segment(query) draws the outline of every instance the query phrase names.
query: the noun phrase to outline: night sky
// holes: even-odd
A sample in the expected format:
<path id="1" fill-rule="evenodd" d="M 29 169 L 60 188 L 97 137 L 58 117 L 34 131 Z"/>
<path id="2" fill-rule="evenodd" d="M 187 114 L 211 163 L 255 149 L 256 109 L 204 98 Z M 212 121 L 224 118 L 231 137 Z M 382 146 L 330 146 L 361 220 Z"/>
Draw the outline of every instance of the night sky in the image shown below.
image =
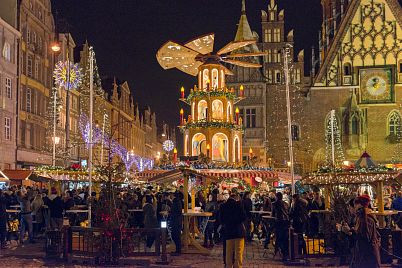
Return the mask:
<path id="1" fill-rule="evenodd" d="M 94 47 L 101 76 L 115 76 L 122 81 L 127 80 L 134 95 L 135 101 L 142 107 L 149 105 L 157 114 L 158 123 L 164 121 L 173 126 L 179 122 L 179 110 L 183 105 L 178 100 L 180 86 L 185 86 L 187 95 L 188 88 L 196 84 L 196 78 L 174 69 L 165 71 L 159 65 L 155 56 L 157 51 L 162 44 L 170 39 L 183 43 L 193 38 L 206 33 L 215 32 L 215 51 L 234 39 L 241 11 L 241 0 L 89 0 L 53 0 L 53 15 L 57 9 L 59 19 L 64 19 L 68 21 L 75 43 L 79 46 L 87 40 Z M 320 0 L 277 0 L 280 9 L 285 8 L 286 32 L 293 28 L 295 29 L 295 46 L 297 51 L 304 48 L 306 59 L 310 59 L 311 45 L 317 46 L 318 33 L 321 22 L 321 11 Z M 270 0 L 246 0 L 246 7 L 248 19 L 252 29 L 258 33 L 261 40 L 261 9 L 266 10 Z"/>

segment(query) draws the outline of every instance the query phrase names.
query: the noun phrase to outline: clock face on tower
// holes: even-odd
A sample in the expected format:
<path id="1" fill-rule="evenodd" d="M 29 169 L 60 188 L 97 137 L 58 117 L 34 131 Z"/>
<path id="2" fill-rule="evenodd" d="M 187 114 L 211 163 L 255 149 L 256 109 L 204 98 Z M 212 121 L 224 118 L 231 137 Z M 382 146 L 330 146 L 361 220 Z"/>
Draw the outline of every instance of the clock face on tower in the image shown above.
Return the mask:
<path id="1" fill-rule="evenodd" d="M 360 99 L 361 103 L 386 103 L 393 102 L 392 74 L 391 68 L 374 68 L 370 69 L 360 69 Z"/>

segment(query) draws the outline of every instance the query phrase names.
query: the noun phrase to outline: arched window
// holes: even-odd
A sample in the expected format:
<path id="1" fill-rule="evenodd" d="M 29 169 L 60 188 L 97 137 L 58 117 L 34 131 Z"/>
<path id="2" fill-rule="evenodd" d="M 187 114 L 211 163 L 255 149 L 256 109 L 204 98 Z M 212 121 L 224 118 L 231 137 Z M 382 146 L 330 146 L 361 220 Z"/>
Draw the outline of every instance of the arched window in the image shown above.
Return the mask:
<path id="1" fill-rule="evenodd" d="M 198 102 L 198 120 L 203 120 L 207 119 L 208 107 L 207 102 L 204 100 L 202 100 Z"/>
<path id="2" fill-rule="evenodd" d="M 11 61 L 11 47 L 9 43 L 7 42 L 5 42 L 3 48 L 2 54 L 4 59 L 9 62 Z"/>
<path id="3" fill-rule="evenodd" d="M 203 72 L 199 71 L 198 78 L 198 88 L 201 89 L 202 89 L 202 73 Z"/>
<path id="4" fill-rule="evenodd" d="M 224 112 L 223 108 L 223 104 L 222 101 L 218 100 L 214 100 L 212 103 L 212 119 L 223 120 Z"/>
<path id="5" fill-rule="evenodd" d="M 228 139 L 226 135 L 222 133 L 218 133 L 213 136 L 212 141 L 212 160 L 215 161 L 221 161 L 228 162 Z"/>
<path id="6" fill-rule="evenodd" d="M 212 72 L 212 89 L 217 89 L 219 84 L 218 83 L 218 79 L 219 73 L 217 69 L 213 69 Z"/>
<path id="7" fill-rule="evenodd" d="M 221 70 L 220 85 L 221 88 L 223 89 L 225 86 L 225 74 L 223 70 Z"/>
<path id="8" fill-rule="evenodd" d="M 231 116 L 232 112 L 230 111 L 232 111 L 231 107 L 231 103 L 229 101 L 227 104 L 227 116 L 226 118 L 229 123 L 230 121 L 230 119 L 232 115 Z"/>
<path id="9" fill-rule="evenodd" d="M 233 161 L 236 162 L 240 162 L 241 158 L 240 160 L 240 145 L 238 136 L 235 136 L 233 148 Z"/>
<path id="10" fill-rule="evenodd" d="M 351 133 L 349 134 L 355 135 L 359 134 L 359 118 L 358 120 L 357 116 L 353 116 L 351 120 Z"/>
<path id="11" fill-rule="evenodd" d="M 400 114 L 396 111 L 394 111 L 390 113 L 388 117 L 388 135 L 392 135 L 396 136 L 400 134 L 401 126 L 401 118 Z"/>
<path id="12" fill-rule="evenodd" d="M 349 63 L 345 63 L 344 66 L 344 75 L 349 76 L 351 75 L 351 64 Z"/>
<path id="13" fill-rule="evenodd" d="M 207 83 L 209 82 L 209 71 L 208 69 L 204 69 L 203 72 L 202 86 L 202 90 L 204 90 L 205 91 L 207 87 Z"/>
<path id="14" fill-rule="evenodd" d="M 192 156 L 197 156 L 201 154 L 202 152 L 205 156 L 206 152 L 206 137 L 205 135 L 201 133 L 198 133 L 194 135 L 192 139 Z"/>

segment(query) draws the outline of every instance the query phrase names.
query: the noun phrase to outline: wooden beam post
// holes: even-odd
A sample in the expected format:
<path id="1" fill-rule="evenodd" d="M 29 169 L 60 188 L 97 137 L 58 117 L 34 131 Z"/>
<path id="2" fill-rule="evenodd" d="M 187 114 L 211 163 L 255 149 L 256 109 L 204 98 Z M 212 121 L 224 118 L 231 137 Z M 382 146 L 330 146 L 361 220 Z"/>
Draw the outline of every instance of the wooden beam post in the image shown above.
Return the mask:
<path id="1" fill-rule="evenodd" d="M 385 223 L 384 208 L 384 202 L 383 185 L 383 181 L 378 181 L 377 184 L 377 201 L 378 213 L 379 227 L 381 228 L 385 227 Z"/>
<path id="2" fill-rule="evenodd" d="M 183 238 L 184 251 L 188 250 L 189 244 L 189 217 L 186 215 L 184 215 L 183 219 L 184 219 Z M 184 201 L 184 214 L 187 214 L 188 212 L 188 185 L 189 175 L 185 173 L 183 173 L 184 177 L 183 189 Z"/>

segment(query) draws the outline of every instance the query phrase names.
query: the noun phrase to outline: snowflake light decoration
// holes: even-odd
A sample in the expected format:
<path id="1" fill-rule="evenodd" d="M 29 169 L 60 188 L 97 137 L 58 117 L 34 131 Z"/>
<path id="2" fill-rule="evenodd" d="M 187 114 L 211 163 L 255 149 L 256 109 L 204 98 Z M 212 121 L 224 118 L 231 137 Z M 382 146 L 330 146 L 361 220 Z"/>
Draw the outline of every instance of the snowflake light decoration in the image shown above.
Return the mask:
<path id="1" fill-rule="evenodd" d="M 174 148 L 174 142 L 170 140 L 167 140 L 163 142 L 163 149 L 168 152 L 172 151 Z"/>
<path id="2" fill-rule="evenodd" d="M 53 75 L 55 80 L 55 84 L 58 86 L 64 87 L 65 89 L 72 90 L 76 89 L 80 86 L 81 82 L 81 71 L 78 64 L 74 64 L 73 62 L 69 61 L 59 61 L 55 66 L 54 74 Z M 68 69 L 69 71 L 69 78 L 68 75 Z"/>

